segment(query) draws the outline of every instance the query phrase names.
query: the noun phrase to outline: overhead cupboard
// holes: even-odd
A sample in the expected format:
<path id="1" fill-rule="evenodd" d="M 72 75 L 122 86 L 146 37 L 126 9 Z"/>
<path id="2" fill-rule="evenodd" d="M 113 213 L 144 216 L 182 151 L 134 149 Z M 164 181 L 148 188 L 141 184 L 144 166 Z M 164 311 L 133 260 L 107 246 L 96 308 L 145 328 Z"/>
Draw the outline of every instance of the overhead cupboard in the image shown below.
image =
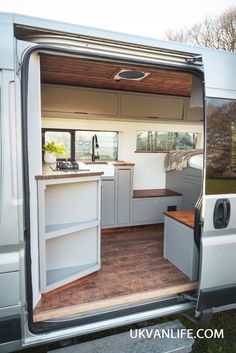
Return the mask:
<path id="1" fill-rule="evenodd" d="M 64 86 L 47 84 L 43 84 L 41 93 L 42 103 L 42 111 L 45 116 L 58 116 L 71 115 L 104 118 L 111 118 L 132 119 L 153 119 L 198 121 L 202 120 L 202 107 L 195 108 L 190 106 L 190 97 L 183 97 L 163 95 L 132 92 L 124 92 L 120 91 Z"/>

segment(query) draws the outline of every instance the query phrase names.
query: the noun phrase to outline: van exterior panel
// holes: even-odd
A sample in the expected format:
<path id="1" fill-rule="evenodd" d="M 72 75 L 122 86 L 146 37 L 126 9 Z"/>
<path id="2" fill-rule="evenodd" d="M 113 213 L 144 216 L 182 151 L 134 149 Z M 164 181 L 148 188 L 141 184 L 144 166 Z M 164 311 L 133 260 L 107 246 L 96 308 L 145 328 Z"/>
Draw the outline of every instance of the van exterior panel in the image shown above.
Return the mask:
<path id="1" fill-rule="evenodd" d="M 0 318 L 0 332 L 4 332 L 4 335 L 0 335 L 0 351 L 2 352 L 1 348 L 1 344 L 12 341 L 16 341 L 21 339 L 21 319 L 20 315 L 11 316 L 3 318 Z"/>
<path id="2" fill-rule="evenodd" d="M 235 304 L 236 300 L 236 283 L 232 285 L 222 286 L 221 286 L 209 289 L 204 289 L 200 291 L 200 294 L 198 307 L 198 311 L 203 311 L 208 309 L 215 308 L 228 305 Z"/>
<path id="3" fill-rule="evenodd" d="M 14 36 L 13 29 L 12 16 L 9 14 L 5 13 L 0 15 L 0 25 L 1 29 L 0 44 L 1 51 L 0 60 L 0 68 L 2 69 L 13 70 L 14 68 Z"/>
<path id="4" fill-rule="evenodd" d="M 17 304 L 20 300 L 20 296 L 19 289 L 20 291 L 19 284 L 19 272 L 18 271 L 14 272 L 4 273 L 0 274 L 0 289 L 1 287 L 0 296 L 0 308 Z"/>

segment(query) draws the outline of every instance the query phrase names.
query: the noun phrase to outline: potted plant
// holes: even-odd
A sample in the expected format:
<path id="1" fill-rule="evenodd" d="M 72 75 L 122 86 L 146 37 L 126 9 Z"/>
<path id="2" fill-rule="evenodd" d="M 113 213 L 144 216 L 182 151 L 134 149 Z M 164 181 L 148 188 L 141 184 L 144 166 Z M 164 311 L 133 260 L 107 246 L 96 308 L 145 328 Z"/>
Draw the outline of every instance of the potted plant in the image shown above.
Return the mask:
<path id="1" fill-rule="evenodd" d="M 62 156 L 66 157 L 67 155 L 65 148 L 62 144 L 57 144 L 53 141 L 49 141 L 51 142 L 47 142 L 44 146 L 43 144 L 44 158 L 44 162 L 48 164 L 52 164 L 56 163 L 56 160 L 57 156 Z"/>

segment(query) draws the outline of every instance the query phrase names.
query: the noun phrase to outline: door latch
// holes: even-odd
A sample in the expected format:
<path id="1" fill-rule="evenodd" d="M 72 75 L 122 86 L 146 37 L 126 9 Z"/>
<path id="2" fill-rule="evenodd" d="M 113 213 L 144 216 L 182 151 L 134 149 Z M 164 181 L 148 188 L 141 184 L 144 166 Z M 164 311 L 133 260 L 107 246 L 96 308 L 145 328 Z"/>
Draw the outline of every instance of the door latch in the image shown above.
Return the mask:
<path id="1" fill-rule="evenodd" d="M 218 199 L 215 204 L 214 211 L 213 220 L 215 229 L 220 229 L 225 228 L 228 226 L 230 218 L 231 208 L 230 202 L 229 199 L 223 198 L 225 199 Z"/>

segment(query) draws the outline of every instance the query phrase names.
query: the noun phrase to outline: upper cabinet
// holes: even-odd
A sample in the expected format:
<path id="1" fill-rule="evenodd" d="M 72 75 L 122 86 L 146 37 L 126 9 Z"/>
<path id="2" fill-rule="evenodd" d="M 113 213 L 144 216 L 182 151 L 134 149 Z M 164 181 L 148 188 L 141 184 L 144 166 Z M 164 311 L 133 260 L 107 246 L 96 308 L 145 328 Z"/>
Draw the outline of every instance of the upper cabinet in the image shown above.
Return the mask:
<path id="1" fill-rule="evenodd" d="M 190 98 L 139 93 L 115 91 L 77 87 L 43 84 L 41 93 L 42 101 L 42 113 L 47 116 L 68 116 L 74 115 L 83 117 L 85 115 L 92 118 L 101 117 L 101 118 L 140 119 L 154 119 L 177 120 L 199 121 L 203 119 L 202 107 L 190 107 Z"/>
<path id="2" fill-rule="evenodd" d="M 163 96 L 157 95 L 141 94 L 125 93 L 121 93 L 121 100 L 120 104 L 121 116 L 127 117 L 146 118 L 152 118 L 181 120 L 183 117 L 183 113 L 184 99 L 180 97 Z"/>
<path id="3" fill-rule="evenodd" d="M 117 109 L 118 105 L 117 100 L 117 92 L 101 91 L 99 90 L 82 88 L 65 86 L 61 86 L 44 84 L 42 87 L 42 111 L 47 112 L 55 112 L 85 114 L 111 116 L 117 115 Z"/>
<path id="4" fill-rule="evenodd" d="M 185 98 L 184 116 L 184 120 L 191 121 L 203 121 L 203 107 L 201 106 L 194 107 L 190 107 L 190 98 Z"/>

